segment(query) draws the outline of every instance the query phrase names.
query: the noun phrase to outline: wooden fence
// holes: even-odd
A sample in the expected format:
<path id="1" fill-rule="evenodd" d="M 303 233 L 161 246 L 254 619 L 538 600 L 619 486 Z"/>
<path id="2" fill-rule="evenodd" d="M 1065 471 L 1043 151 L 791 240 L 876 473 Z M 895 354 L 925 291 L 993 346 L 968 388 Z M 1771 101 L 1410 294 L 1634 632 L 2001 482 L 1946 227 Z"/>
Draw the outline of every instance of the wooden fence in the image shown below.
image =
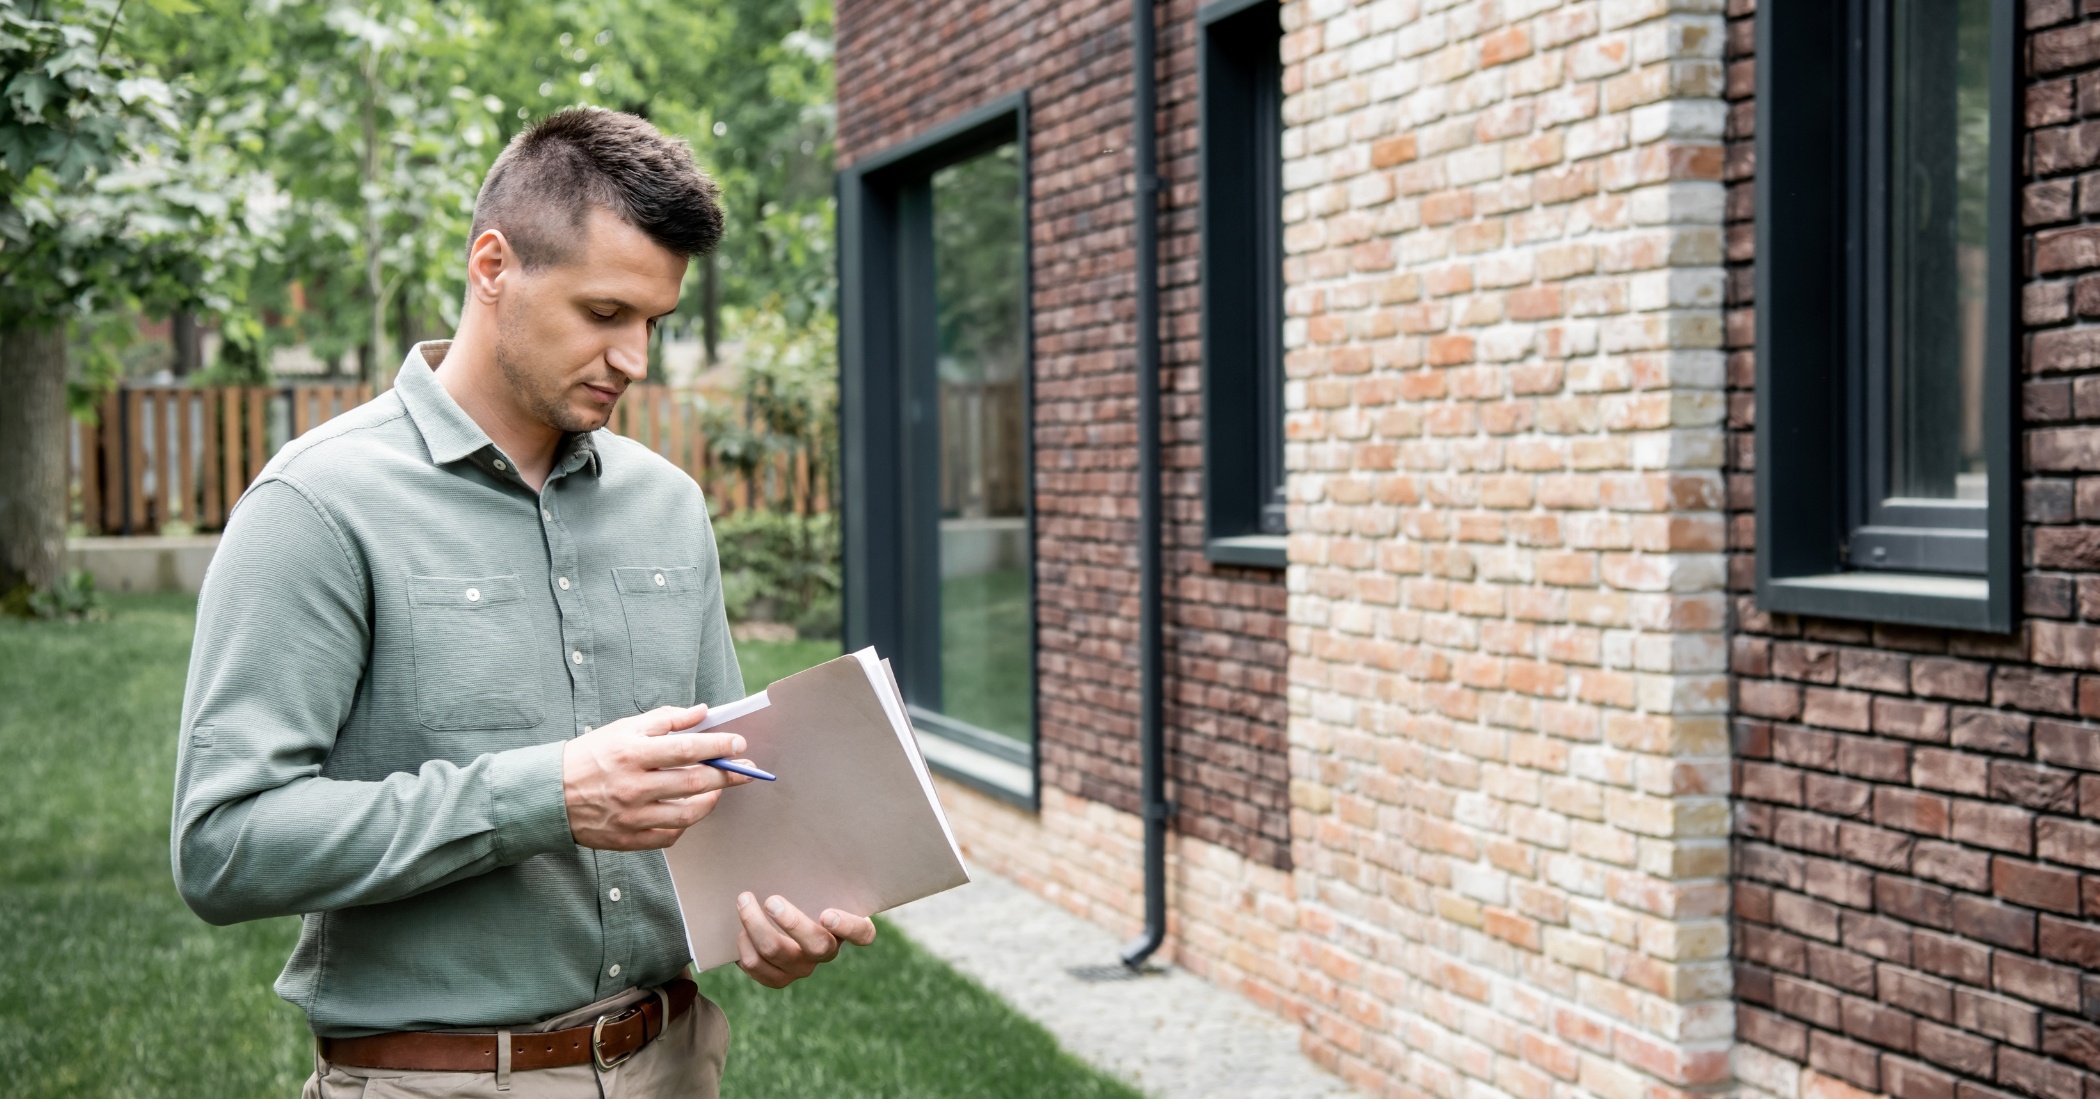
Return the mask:
<path id="1" fill-rule="evenodd" d="M 284 444 L 372 399 L 369 386 L 316 384 L 257 387 L 126 386 L 103 397 L 94 424 L 75 422 L 70 456 L 79 518 L 91 534 L 156 534 L 175 521 L 202 532 L 221 529 L 234 504 Z M 724 398 L 652 385 L 634 385 L 616 407 L 611 429 L 647 445 L 691 475 L 705 490 L 716 514 L 751 507 L 821 512 L 827 508 L 831 487 L 822 467 L 813 468 L 805 453 L 781 454 L 748 474 L 715 460 L 701 425 L 700 402 Z"/>

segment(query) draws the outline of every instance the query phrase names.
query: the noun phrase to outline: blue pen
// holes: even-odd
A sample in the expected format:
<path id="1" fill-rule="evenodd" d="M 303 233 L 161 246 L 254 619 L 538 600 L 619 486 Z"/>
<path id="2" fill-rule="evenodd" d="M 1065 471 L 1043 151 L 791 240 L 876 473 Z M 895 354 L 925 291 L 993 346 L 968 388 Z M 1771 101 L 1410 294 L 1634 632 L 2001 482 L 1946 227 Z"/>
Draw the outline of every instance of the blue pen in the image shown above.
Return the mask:
<path id="1" fill-rule="evenodd" d="M 777 776 L 755 767 L 737 763 L 725 758 L 717 758 L 701 761 L 707 765 L 726 771 L 765 781 L 777 781 Z"/>

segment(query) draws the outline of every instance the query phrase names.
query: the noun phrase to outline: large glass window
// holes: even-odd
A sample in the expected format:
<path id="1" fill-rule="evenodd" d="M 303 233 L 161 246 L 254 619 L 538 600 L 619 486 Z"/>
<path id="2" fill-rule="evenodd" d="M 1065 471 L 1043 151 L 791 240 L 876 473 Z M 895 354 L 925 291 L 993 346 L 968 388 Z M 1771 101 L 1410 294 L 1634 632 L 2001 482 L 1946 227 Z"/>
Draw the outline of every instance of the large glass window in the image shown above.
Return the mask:
<path id="1" fill-rule="evenodd" d="M 1282 114 L 1281 21 L 1277 0 L 1214 0 L 1199 12 L 1201 40 L 1202 288 L 1206 556 L 1219 563 L 1280 567 L 1285 564 L 1285 506 L 1281 144 Z"/>
<path id="2" fill-rule="evenodd" d="M 939 697 L 921 701 L 946 717 L 1011 738 L 1027 740 L 1031 725 L 1032 668 L 1024 455 L 1024 270 L 1019 159 L 1016 145 L 1009 144 L 935 172 L 931 180 L 937 352 L 934 364 L 939 444 Z"/>
<path id="3" fill-rule="evenodd" d="M 1026 97 L 1017 94 L 973 111 L 845 169 L 840 178 L 843 629 L 848 648 L 872 643 L 892 661 L 930 767 L 1024 807 L 1036 806 L 1034 551 L 1032 512 L 1027 114 Z"/>
<path id="4" fill-rule="evenodd" d="M 1986 570 L 1986 501 L 1989 472 L 1984 450 L 1983 396 L 1987 342 L 1988 215 L 1991 144 L 1990 87 L 1990 0 L 1908 0 L 1861 5 L 1856 11 L 1860 177 L 1854 244 L 1862 260 L 1857 293 L 1867 320 L 1857 364 L 1864 380 L 1856 413 L 1867 453 L 1856 474 L 1855 532 L 1849 555 L 1856 568 L 1980 574 Z"/>
<path id="5" fill-rule="evenodd" d="M 2018 14 L 2014 0 L 1775 0 L 1758 11 L 1756 231 L 1758 591 L 1764 609 L 1992 630 L 2011 628 L 2016 565 L 2013 288 L 2018 277 L 2016 210 Z"/>

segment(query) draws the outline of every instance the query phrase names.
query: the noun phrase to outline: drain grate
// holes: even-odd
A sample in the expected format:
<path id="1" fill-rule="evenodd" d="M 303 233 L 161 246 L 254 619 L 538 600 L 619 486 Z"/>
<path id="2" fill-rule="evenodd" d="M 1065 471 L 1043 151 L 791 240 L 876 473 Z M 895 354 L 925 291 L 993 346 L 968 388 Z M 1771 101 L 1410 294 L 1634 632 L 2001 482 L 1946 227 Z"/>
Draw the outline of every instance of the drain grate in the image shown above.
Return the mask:
<path id="1" fill-rule="evenodd" d="M 1138 970 L 1118 963 L 1101 965 L 1085 965 L 1069 967 L 1067 973 L 1083 982 L 1100 983 L 1135 980 L 1148 975 L 1158 975 L 1166 972 L 1162 967 L 1148 964 Z"/>

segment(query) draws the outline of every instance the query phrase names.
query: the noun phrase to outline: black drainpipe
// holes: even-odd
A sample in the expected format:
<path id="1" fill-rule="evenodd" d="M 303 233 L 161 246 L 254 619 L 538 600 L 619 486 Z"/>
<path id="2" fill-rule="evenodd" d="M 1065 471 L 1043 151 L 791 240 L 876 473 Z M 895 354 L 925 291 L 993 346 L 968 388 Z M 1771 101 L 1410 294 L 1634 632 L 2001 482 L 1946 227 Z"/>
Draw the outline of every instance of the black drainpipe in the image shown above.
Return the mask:
<path id="1" fill-rule="evenodd" d="M 1173 810 L 1165 795 L 1165 753 L 1163 715 L 1161 532 L 1157 287 L 1157 180 L 1155 164 L 1155 120 L 1156 106 L 1154 0 L 1132 0 L 1135 293 L 1140 561 L 1140 608 L 1141 798 L 1144 832 L 1145 932 L 1121 950 L 1123 964 L 1140 970 L 1166 936 L 1165 844 L 1167 821 Z"/>

